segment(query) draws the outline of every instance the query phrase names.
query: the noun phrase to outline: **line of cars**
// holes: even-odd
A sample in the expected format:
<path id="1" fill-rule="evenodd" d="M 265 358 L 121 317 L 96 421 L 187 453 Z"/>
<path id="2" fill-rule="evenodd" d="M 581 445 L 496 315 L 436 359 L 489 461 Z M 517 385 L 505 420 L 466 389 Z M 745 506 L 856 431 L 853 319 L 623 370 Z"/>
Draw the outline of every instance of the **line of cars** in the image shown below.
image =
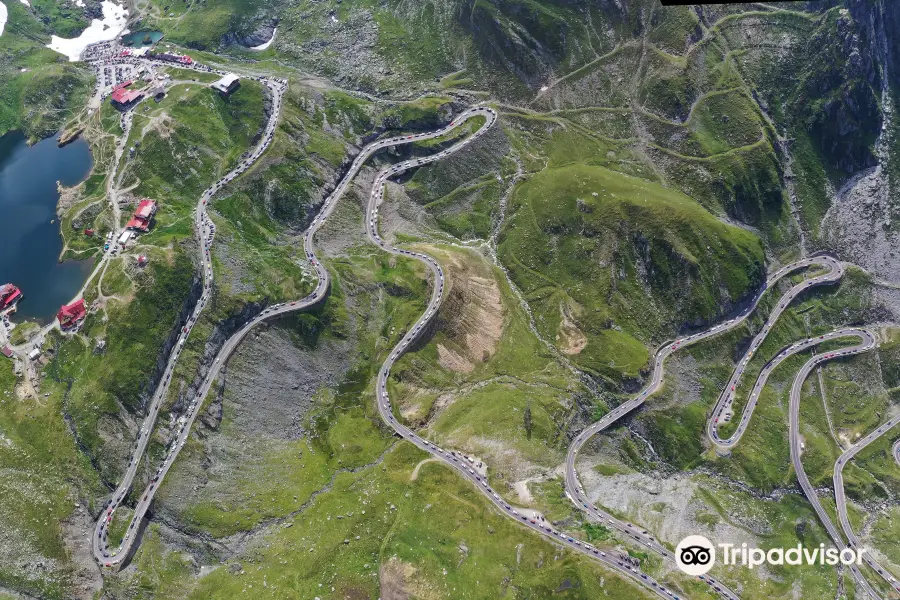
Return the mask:
<path id="1" fill-rule="evenodd" d="M 250 166 L 244 161 L 203 193 L 197 209 L 196 228 L 202 249 L 201 260 L 205 272 L 203 291 L 193 312 L 182 327 L 159 385 L 151 401 L 150 410 L 134 446 L 134 450 L 123 480 L 104 507 L 105 513 L 97 523 L 93 544 L 95 558 L 105 567 L 118 567 L 127 555 L 135 538 L 137 527 L 147 510 L 160 481 L 185 443 L 189 428 L 199 409 L 201 395 L 197 395 L 188 406 L 187 413 L 191 418 L 178 422 L 174 439 L 170 443 L 164 460 L 136 505 L 134 514 L 119 548 L 110 552 L 107 543 L 109 526 L 116 509 L 120 504 L 130 488 L 140 459 L 144 452 L 161 405 L 169 385 L 174 368 L 192 328 L 210 298 L 213 275 L 210 263 L 209 250 L 214 239 L 215 225 L 209 218 L 205 210 L 208 200 L 222 187 L 222 183 L 231 180 Z M 263 136 L 250 156 L 254 159 L 258 158 L 271 143 L 279 112 L 275 110 L 271 114 Z M 285 83 L 280 80 L 278 84 L 269 85 L 275 98 L 275 106 L 280 108 Z"/>
<path id="2" fill-rule="evenodd" d="M 678 596 L 639 571 L 623 557 L 612 557 L 589 544 L 579 541 L 555 531 L 541 518 L 522 515 L 503 500 L 471 466 L 466 466 L 455 453 L 450 455 L 433 444 L 417 436 L 395 421 L 389 410 L 386 388 L 387 369 L 380 382 L 383 399 L 388 408 L 387 414 L 381 413 L 402 437 L 410 436 L 410 440 L 437 456 L 446 458 L 446 462 L 457 466 L 461 473 L 470 477 L 494 503 L 513 517 L 536 530 L 576 549 L 594 556 L 643 583 L 662 597 L 677 600 Z M 358 157 L 350 171 L 335 191 L 323 205 L 323 209 L 308 230 L 304 243 L 309 261 L 316 269 L 320 279 L 316 291 L 308 297 L 314 299 L 327 284 L 328 274 L 316 259 L 312 247 L 312 239 L 315 232 L 324 223 L 336 200 L 362 164 L 377 149 L 395 143 L 403 143 L 399 137 L 369 148 Z M 437 261 L 426 255 L 406 250 L 387 248 L 392 251 L 424 261 L 433 270 L 437 284 L 433 289 L 432 302 L 420 321 L 407 334 L 385 363 L 386 368 L 415 338 L 427 322 L 436 313 L 437 303 L 443 294 L 444 284 L 444 275 Z M 184 442 L 184 433 L 196 415 L 194 409 L 196 405 L 192 403 L 187 420 L 180 425 L 178 443 L 174 451 L 167 455 L 166 463 L 157 471 L 150 488 L 141 501 L 146 502 L 153 488 L 158 482 Z M 271 306 L 244 328 L 237 334 L 242 336 L 252 325 L 272 315 L 303 308 L 309 304 L 303 300 Z M 405 136 L 405 140 L 432 137 L 444 134 L 446 130 L 432 134 L 419 134 L 415 136 Z M 371 222 L 370 233 L 383 248 L 385 244 L 375 229 L 375 223 Z M 196 403 L 203 397 L 212 379 L 212 372 L 197 396 Z M 452 149 L 436 154 L 431 160 L 446 156 L 456 149 Z M 487 124 L 492 124 L 496 114 L 492 109 L 484 109 L 491 116 Z M 236 345 L 234 337 L 223 349 L 229 351 Z M 417 166 L 425 163 L 419 159 L 407 166 Z M 139 522 L 136 514 L 129 529 Z M 378 199 L 382 199 L 383 189 L 379 187 Z M 487 127 L 483 127 L 477 134 L 482 133 Z M 379 183 L 383 185 L 386 176 Z M 204 198 L 203 206 L 208 198 Z"/>
<path id="3" fill-rule="evenodd" d="M 388 178 L 401 172 L 447 156 L 482 134 L 488 127 L 483 127 L 473 136 L 446 150 L 425 158 L 406 161 L 386 168 L 376 177 L 370 199 L 366 227 L 370 239 L 384 249 L 392 253 L 420 260 L 428 266 L 435 282 L 431 299 L 424 313 L 400 340 L 391 352 L 380 370 L 376 384 L 377 394 L 376 404 L 383 419 L 400 436 L 448 464 L 474 483 L 500 510 L 521 523 L 574 549 L 585 553 L 638 581 L 662 597 L 677 600 L 679 596 L 659 583 L 621 556 L 612 556 L 590 544 L 566 535 L 554 529 L 539 515 L 528 517 L 507 503 L 490 485 L 487 479 L 466 462 L 464 455 L 443 449 L 399 423 L 394 417 L 387 389 L 387 381 L 392 366 L 415 341 L 435 315 L 444 291 L 445 276 L 438 262 L 426 254 L 391 246 L 378 234 L 378 206 L 384 197 L 384 186 Z M 450 125 L 455 126 L 476 113 L 466 112 Z M 496 114 L 489 108 L 487 126 L 493 124 Z M 411 136 L 407 140 L 412 141 L 415 137 Z"/>
<path id="4" fill-rule="evenodd" d="M 648 384 L 636 397 L 619 405 L 594 424 L 581 432 L 570 445 L 566 462 L 566 492 L 575 505 L 627 535 L 642 545 L 655 551 L 667 559 L 674 559 L 670 551 L 645 533 L 637 534 L 632 524 L 621 521 L 589 504 L 575 469 L 575 461 L 579 451 L 590 438 L 609 427 L 621 417 L 638 407 L 661 387 L 663 378 L 663 363 L 670 354 L 699 341 L 732 329 L 743 323 L 762 298 L 766 291 L 791 272 L 814 265 L 818 265 L 830 269 L 827 273 L 794 286 L 780 302 L 776 317 L 770 320 L 748 350 L 751 354 L 768 333 L 774 320 L 796 295 L 812 286 L 839 280 L 843 274 L 843 269 L 833 257 L 823 255 L 804 259 L 782 268 L 766 281 L 765 285 L 754 297 L 751 303 L 738 316 L 698 333 L 663 344 L 655 355 L 654 368 Z M 734 391 L 735 379 L 743 371 L 747 358 L 741 361 L 728 386 L 724 389 L 708 423 L 708 430 L 712 439 L 718 438 L 715 426 L 726 410 L 730 409 L 729 395 Z M 725 598 L 736 599 L 736 594 L 710 576 L 703 580 Z M 746 426 L 753 411 L 749 404 L 742 417 L 742 427 Z"/>

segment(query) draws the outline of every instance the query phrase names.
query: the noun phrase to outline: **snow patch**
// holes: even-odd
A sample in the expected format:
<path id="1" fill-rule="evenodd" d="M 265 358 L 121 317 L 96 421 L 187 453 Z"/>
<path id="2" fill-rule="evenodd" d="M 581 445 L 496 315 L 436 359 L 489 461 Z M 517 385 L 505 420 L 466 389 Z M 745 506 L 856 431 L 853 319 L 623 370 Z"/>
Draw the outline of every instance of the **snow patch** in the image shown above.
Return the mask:
<path id="1" fill-rule="evenodd" d="M 257 46 L 251 47 L 252 50 L 266 50 L 271 46 L 274 41 L 277 30 L 277 27 L 273 29 L 271 38 L 266 42 Z"/>
<path id="2" fill-rule="evenodd" d="M 72 39 L 66 39 L 53 35 L 50 43 L 47 47 L 68 57 L 71 62 L 78 62 L 82 53 L 87 46 L 94 43 L 113 40 L 121 34 L 125 29 L 128 11 L 125 7 L 117 5 L 109 0 L 102 1 L 103 20 L 94 19 L 88 27 L 79 37 Z"/>
<path id="3" fill-rule="evenodd" d="M 2 35 L 7 21 L 8 15 L 7 7 L 0 1 L 0 35 Z"/>
<path id="4" fill-rule="evenodd" d="M 30 3 L 29 0 L 20 0 L 22 4 L 23 4 L 30 7 Z"/>

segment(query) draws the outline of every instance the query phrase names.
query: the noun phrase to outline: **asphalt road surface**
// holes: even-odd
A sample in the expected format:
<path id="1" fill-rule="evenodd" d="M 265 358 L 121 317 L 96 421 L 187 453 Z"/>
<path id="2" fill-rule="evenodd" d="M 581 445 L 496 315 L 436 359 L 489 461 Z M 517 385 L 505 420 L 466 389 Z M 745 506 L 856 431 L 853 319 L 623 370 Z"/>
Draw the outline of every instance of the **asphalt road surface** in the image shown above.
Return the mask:
<path id="1" fill-rule="evenodd" d="M 206 189 L 201 196 L 196 210 L 195 227 L 200 239 L 202 251 L 203 292 L 193 314 L 184 325 L 161 381 L 151 400 L 150 409 L 136 440 L 133 456 L 121 482 L 104 508 L 94 532 L 93 543 L 95 557 L 103 566 L 116 567 L 125 561 L 137 536 L 139 523 L 146 513 L 161 482 L 185 442 L 205 396 L 226 360 L 253 326 L 269 318 L 309 308 L 322 300 L 330 283 L 329 274 L 314 257 L 311 239 L 334 209 L 337 200 L 344 192 L 365 161 L 375 152 L 386 147 L 434 138 L 455 129 L 462 121 L 456 121 L 446 128 L 435 132 L 390 138 L 371 143 L 353 162 L 349 171 L 325 201 L 304 238 L 304 247 L 311 264 L 318 276 L 317 287 L 304 299 L 274 305 L 266 309 L 237 332 L 223 345 L 197 394 L 178 423 L 177 436 L 167 449 L 166 457 L 135 506 L 135 512 L 120 546 L 114 549 L 107 548 L 108 528 L 116 510 L 130 489 L 163 401 L 166 396 L 172 373 L 184 344 L 211 294 L 213 278 L 209 251 L 214 240 L 215 226 L 205 213 L 208 201 L 223 187 L 247 170 L 262 154 L 271 142 L 279 113 L 285 86 L 284 82 L 259 79 L 273 91 L 274 98 L 272 115 L 258 146 L 240 161 L 240 165 Z"/>
<path id="2" fill-rule="evenodd" d="M 540 517 L 524 515 L 504 501 L 461 454 L 441 449 L 395 420 L 386 388 L 391 367 L 422 333 L 439 308 L 444 288 L 444 273 L 437 261 L 425 254 L 388 245 L 378 232 L 378 209 L 384 198 L 384 185 L 390 177 L 450 155 L 484 134 L 496 122 L 496 113 L 490 108 L 476 107 L 462 113 L 446 128 L 428 133 L 394 137 L 371 143 L 357 156 L 304 235 L 304 252 L 319 278 L 315 289 L 305 298 L 268 307 L 225 342 L 185 415 L 179 419 L 177 437 L 168 445 L 166 457 L 135 506 L 135 511 L 120 547 L 110 550 L 106 542 L 112 517 L 132 485 L 137 468 L 146 447 L 183 344 L 209 298 L 213 281 L 210 252 L 216 228 L 205 212 L 207 203 L 219 190 L 247 170 L 264 153 L 273 137 L 286 84 L 282 81 L 256 78 L 271 90 L 274 100 L 272 114 L 258 147 L 242 158 L 237 168 L 204 191 L 198 203 L 195 224 L 201 243 L 204 290 L 194 312 L 185 324 L 150 406 L 126 473 L 101 514 L 93 538 L 95 558 L 106 567 L 119 568 L 132 551 L 139 528 L 159 486 L 183 446 L 204 398 L 230 355 L 254 326 L 273 317 L 307 309 L 323 300 L 330 284 L 329 273 L 316 258 L 313 240 L 364 163 L 376 152 L 387 147 L 440 137 L 476 116 L 485 117 L 485 124 L 470 137 L 432 156 L 405 161 L 379 171 L 372 188 L 366 218 L 366 232 L 371 241 L 387 252 L 419 260 L 427 266 L 435 283 L 427 309 L 391 352 L 379 372 L 377 382 L 377 402 L 380 416 L 398 435 L 437 458 L 471 481 L 501 512 L 537 532 L 601 562 L 632 579 L 664 598 L 680 597 L 638 569 L 626 556 L 616 552 L 608 553 L 556 531 Z M 796 285 L 783 297 L 733 373 L 714 410 L 707 430 L 713 443 L 724 450 L 735 445 L 745 430 L 769 374 L 783 359 L 826 340 L 851 335 L 845 331 L 799 342 L 784 350 L 764 368 L 751 393 L 736 432 L 725 440 L 717 435 L 718 420 L 730 411 L 736 389 L 748 361 L 792 299 L 813 286 L 837 282 L 844 274 L 840 263 L 830 256 L 815 256 L 784 267 L 769 278 L 749 307 L 738 317 L 701 333 L 665 344 L 656 354 L 651 382 L 638 396 L 616 408 L 579 435 L 570 447 L 566 463 L 566 491 L 571 500 L 593 517 L 667 559 L 674 561 L 672 553 L 645 531 L 617 519 L 589 504 L 574 469 L 576 454 L 589 438 L 640 405 L 661 387 L 665 358 L 678 349 L 739 326 L 756 306 L 763 294 L 783 277 L 799 269 L 820 266 L 826 271 Z M 824 360 L 870 349 L 863 344 L 810 360 L 810 369 Z M 701 577 L 723 598 L 738 599 L 736 594 L 711 577 Z M 817 512 L 837 545 L 843 544 L 816 500 Z M 853 574 L 871 595 L 878 597 L 857 571 Z M 876 564 L 869 564 L 884 577 L 894 579 Z M 900 465 L 900 440 L 893 451 Z M 873 434 L 876 438 L 891 428 L 886 425 Z M 218 72 L 202 65 L 194 65 L 195 70 Z M 868 436 L 860 444 L 872 443 Z M 792 434 L 792 460 L 795 439 Z M 836 465 L 835 478 L 840 476 Z"/>
<path id="3" fill-rule="evenodd" d="M 377 399 L 380 416 L 397 434 L 451 467 L 468 479 L 504 514 L 535 531 L 596 560 L 642 585 L 660 597 L 674 600 L 681 597 L 641 571 L 627 556 L 618 552 L 607 552 L 557 531 L 539 517 L 523 514 L 505 502 L 471 466 L 463 455 L 439 448 L 396 421 L 391 411 L 386 385 L 392 365 L 421 334 L 438 309 L 444 291 L 444 274 L 436 260 L 424 254 L 390 246 L 380 236 L 377 230 L 378 208 L 384 197 L 384 186 L 388 178 L 410 169 L 441 159 L 463 148 L 484 134 L 496 122 L 497 114 L 492 108 L 476 107 L 465 111 L 446 127 L 433 132 L 396 137 L 374 142 L 366 147 L 354 160 L 349 170 L 326 200 L 304 237 L 304 250 L 319 279 L 315 290 L 304 299 L 268 307 L 226 341 L 184 416 L 179 419 L 177 437 L 168 445 L 166 457 L 140 498 L 121 544 L 111 551 L 107 544 L 108 528 L 116 510 L 132 485 L 137 466 L 143 454 L 181 348 L 209 297 L 213 274 L 209 260 L 209 249 L 214 238 L 214 228 L 205 211 L 208 200 L 224 185 L 238 176 L 266 149 L 276 122 L 283 86 L 277 81 L 278 101 L 262 143 L 241 166 L 205 191 L 198 204 L 196 222 L 203 249 L 204 291 L 196 310 L 185 327 L 151 404 L 151 410 L 138 437 L 133 457 L 123 480 L 104 509 L 96 526 L 93 540 L 95 557 L 105 567 L 120 568 L 130 555 L 143 519 L 159 486 L 186 441 L 202 402 L 227 359 L 254 326 L 270 318 L 309 308 L 323 299 L 330 283 L 329 274 L 316 257 L 313 242 L 315 234 L 331 214 L 338 201 L 368 158 L 380 149 L 442 136 L 476 116 L 485 117 L 485 123 L 471 136 L 444 150 L 427 157 L 409 160 L 383 169 L 377 176 L 371 192 L 365 226 L 369 239 L 385 251 L 422 261 L 429 269 L 435 283 L 426 312 L 410 329 L 390 354 L 379 372 L 377 383 Z"/>
<path id="4" fill-rule="evenodd" d="M 764 294 L 780 280 L 798 270 L 819 267 L 826 270 L 823 274 L 807 279 L 791 288 L 782 298 L 762 330 L 754 339 L 746 355 L 735 370 L 726 389 L 730 391 L 737 383 L 749 358 L 771 329 L 772 325 L 796 296 L 809 288 L 838 281 L 843 276 L 843 269 L 837 260 L 829 256 L 822 255 L 807 258 L 787 266 L 772 274 L 750 304 L 739 316 L 699 333 L 665 343 L 656 353 L 653 360 L 653 370 L 648 384 L 638 395 L 616 407 L 595 423 L 584 429 L 570 444 L 565 465 L 565 485 L 567 496 L 580 509 L 606 526 L 620 532 L 640 546 L 652 551 L 674 564 L 674 554 L 656 540 L 647 531 L 599 509 L 589 501 L 577 476 L 576 465 L 577 455 L 586 442 L 598 433 L 607 429 L 624 416 L 643 404 L 647 399 L 661 388 L 664 376 L 664 362 L 668 356 L 681 349 L 740 326 L 757 306 Z M 758 399 L 758 391 L 754 391 L 745 410 L 739 428 L 732 437 L 720 445 L 735 444 L 745 429 Z M 706 576 L 702 579 L 723 598 L 736 599 L 737 595 L 712 577 Z M 733 400 L 733 394 L 723 393 L 713 411 L 714 419 L 723 413 Z M 711 418 L 709 428 L 710 436 L 716 443 L 721 441 L 715 431 L 716 421 Z"/>
<path id="5" fill-rule="evenodd" d="M 815 367 L 826 361 L 843 356 L 864 352 L 875 348 L 876 340 L 873 333 L 864 329 L 847 329 L 833 332 L 808 344 L 805 348 L 798 348 L 795 352 L 801 351 L 825 340 L 851 336 L 859 338 L 859 343 L 854 346 L 814 356 L 805 363 L 794 380 L 790 393 L 789 423 L 790 451 L 791 460 L 799 483 L 805 495 L 837 548 L 842 550 L 848 547 L 821 504 L 815 491 L 806 474 L 802 464 L 802 450 L 799 429 L 799 409 L 803 383 Z M 879 594 L 863 576 L 856 564 L 849 567 L 859 588 L 873 598 L 880 598 Z M 785 360 L 786 356 L 775 360 Z"/>
<path id="6" fill-rule="evenodd" d="M 389 178 L 407 170 L 444 157 L 460 149 L 482 134 L 495 123 L 496 115 L 492 109 L 473 109 L 458 117 L 457 121 L 479 114 L 487 118 L 485 125 L 471 137 L 441 152 L 427 158 L 409 160 L 383 169 L 376 177 L 369 199 L 366 221 L 366 231 L 370 240 L 387 252 L 416 259 L 424 263 L 430 271 L 433 284 L 431 297 L 424 313 L 395 346 L 379 370 L 376 385 L 376 400 L 380 416 L 398 435 L 452 468 L 469 481 L 487 497 L 500 512 L 539 533 L 571 549 L 587 555 L 639 583 L 662 598 L 676 599 L 680 596 L 643 572 L 624 555 L 617 552 L 607 552 L 558 531 L 542 518 L 521 513 L 501 497 L 463 454 L 444 449 L 421 437 L 394 418 L 387 387 L 391 369 L 395 363 L 423 333 L 439 308 L 444 291 L 445 275 L 439 263 L 426 254 L 391 246 L 378 233 L 378 209 L 384 198 L 384 185 Z"/>
<path id="7" fill-rule="evenodd" d="M 858 441 L 840 456 L 834 466 L 833 483 L 837 511 L 840 523 L 848 541 L 848 546 L 856 549 L 864 547 L 856 535 L 849 520 L 843 480 L 843 469 L 858 453 L 886 434 L 900 422 L 900 414 L 898 414 Z M 895 577 L 874 560 L 867 552 L 864 557 L 866 563 L 874 570 L 896 591 L 900 592 L 900 585 Z M 900 464 L 900 440 L 896 440 L 892 448 L 892 455 L 899 466 Z"/>
<path id="8" fill-rule="evenodd" d="M 716 447 L 725 450 L 734 446 L 746 430 L 761 393 L 770 375 L 779 364 L 790 357 L 813 348 L 826 341 L 852 337 L 859 339 L 859 344 L 814 356 L 807 362 L 795 378 L 791 394 L 790 433 L 791 459 L 803 491 L 838 549 L 847 547 L 823 508 L 803 469 L 799 431 L 799 395 L 803 383 L 811 371 L 823 362 L 871 350 L 876 346 L 876 334 L 866 329 L 856 328 L 839 330 L 799 341 L 785 348 L 763 367 L 753 387 L 735 432 L 725 440 L 718 435 L 718 424 L 731 416 L 737 388 L 753 353 L 758 349 L 778 319 L 793 299 L 811 287 L 836 282 L 843 276 L 843 269 L 835 259 L 824 255 L 809 258 L 787 266 L 772 275 L 747 310 L 738 317 L 705 332 L 667 343 L 657 352 L 650 383 L 636 398 L 623 404 L 580 434 L 570 447 L 566 465 L 566 490 L 570 499 L 594 518 L 634 539 L 635 543 L 654 551 L 673 562 L 675 557 L 646 532 L 598 509 L 589 502 L 577 477 L 575 462 L 578 452 L 590 437 L 612 425 L 616 420 L 641 404 L 661 387 L 663 363 L 666 357 L 680 348 L 738 326 L 758 304 L 763 294 L 783 277 L 801 268 L 817 267 L 824 268 L 825 272 L 806 279 L 791 288 L 779 301 L 776 307 L 739 362 L 713 410 L 707 429 L 709 437 Z M 857 453 L 900 422 L 900 414 L 878 428 L 841 456 L 835 466 L 835 493 L 839 516 L 851 546 L 859 547 L 859 541 L 852 532 L 847 515 L 841 473 L 843 466 Z M 895 590 L 900 591 L 897 580 L 868 554 L 863 554 L 865 562 Z M 854 565 L 851 570 L 859 589 L 875 599 L 880 596 Z M 708 577 L 706 581 L 725 597 L 733 597 L 733 593 Z M 892 448 L 895 459 L 900 466 L 900 439 Z"/>
<path id="9" fill-rule="evenodd" d="M 206 212 L 207 202 L 223 185 L 241 175 L 258 159 L 271 143 L 281 108 L 283 94 L 286 88 L 286 82 L 261 78 L 258 80 L 272 92 L 273 109 L 262 136 L 256 147 L 243 157 L 235 168 L 203 192 L 197 205 L 195 225 L 201 244 L 201 267 L 203 274 L 203 293 L 192 314 L 182 328 L 182 332 L 170 357 L 160 383 L 150 400 L 148 411 L 134 445 L 133 456 L 120 483 L 103 509 L 92 536 L 92 546 L 95 559 L 105 567 L 118 567 L 127 556 L 137 536 L 138 525 L 148 509 L 159 483 L 173 462 L 175 456 L 189 433 L 185 417 L 181 419 L 178 437 L 167 450 L 167 457 L 159 468 L 142 497 L 136 504 L 135 512 L 120 546 L 114 550 L 108 547 L 108 529 L 116 510 L 131 488 L 138 466 L 146 448 L 162 403 L 166 397 L 171 377 L 185 342 L 211 294 L 213 280 L 209 250 L 213 240 L 214 227 Z M 195 416 L 200 404 L 196 398 L 188 409 Z"/>

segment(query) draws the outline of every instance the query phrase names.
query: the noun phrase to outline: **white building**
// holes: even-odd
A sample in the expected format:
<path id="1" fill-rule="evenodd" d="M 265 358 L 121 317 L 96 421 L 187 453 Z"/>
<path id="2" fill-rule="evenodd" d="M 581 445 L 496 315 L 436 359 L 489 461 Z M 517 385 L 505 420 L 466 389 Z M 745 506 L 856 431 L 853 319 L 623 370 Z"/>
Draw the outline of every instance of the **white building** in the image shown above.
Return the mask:
<path id="1" fill-rule="evenodd" d="M 239 85 L 239 79 L 237 75 L 230 73 L 227 74 L 217 81 L 211 84 L 211 87 L 226 96 L 233 92 Z"/>

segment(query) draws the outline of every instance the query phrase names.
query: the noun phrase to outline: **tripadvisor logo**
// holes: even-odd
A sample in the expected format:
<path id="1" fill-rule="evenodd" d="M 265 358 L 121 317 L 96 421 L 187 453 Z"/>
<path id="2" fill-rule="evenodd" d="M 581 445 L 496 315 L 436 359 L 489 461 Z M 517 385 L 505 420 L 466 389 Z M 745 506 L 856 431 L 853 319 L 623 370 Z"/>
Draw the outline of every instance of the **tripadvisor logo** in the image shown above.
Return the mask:
<path id="1" fill-rule="evenodd" d="M 721 543 L 717 545 L 720 552 L 721 563 L 725 565 L 738 565 L 753 568 L 766 564 L 771 565 L 838 565 L 861 565 L 865 548 L 826 548 L 824 544 L 809 549 L 800 544 L 790 548 L 773 548 L 766 550 L 749 546 L 745 543 L 738 545 L 730 543 Z M 698 535 L 689 535 L 676 546 L 675 555 L 677 566 L 688 575 L 697 576 L 706 574 L 716 562 L 716 547 L 705 537 Z"/>
<path id="2" fill-rule="evenodd" d="M 711 542 L 703 536 L 697 535 L 690 535 L 682 540 L 676 547 L 675 554 L 677 566 L 688 575 L 695 576 L 703 575 L 709 571 L 713 566 L 715 562 L 715 548 Z"/>

